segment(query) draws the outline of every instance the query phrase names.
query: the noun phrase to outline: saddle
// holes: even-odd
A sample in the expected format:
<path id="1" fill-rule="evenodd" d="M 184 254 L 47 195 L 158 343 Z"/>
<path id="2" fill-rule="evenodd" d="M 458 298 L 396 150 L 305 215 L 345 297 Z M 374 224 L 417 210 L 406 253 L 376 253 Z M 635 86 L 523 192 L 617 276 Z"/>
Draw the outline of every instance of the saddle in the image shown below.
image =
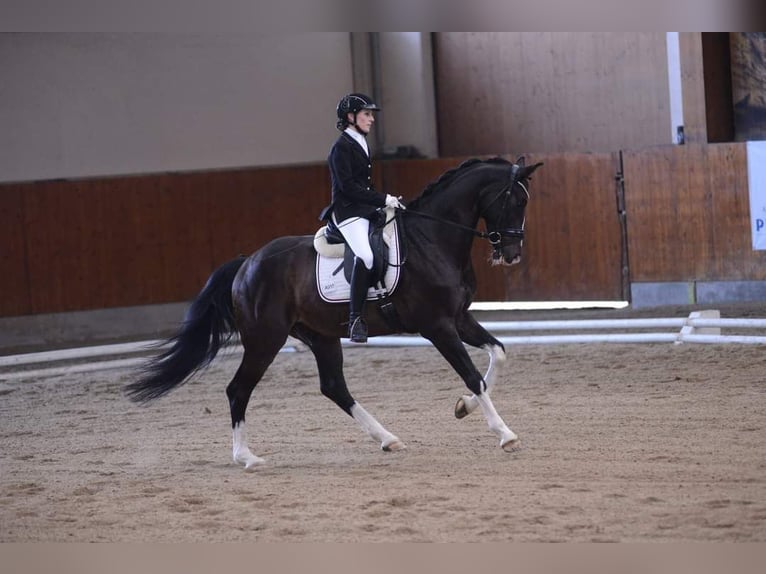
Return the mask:
<path id="1" fill-rule="evenodd" d="M 316 265 L 317 288 L 322 299 L 328 302 L 347 302 L 350 298 L 350 281 L 355 256 L 344 240 L 336 226 L 330 221 L 327 225 L 319 229 L 314 236 L 314 247 L 318 254 Z M 398 282 L 400 258 L 399 232 L 393 209 L 386 209 L 380 213 L 379 221 L 371 221 L 369 240 L 374 257 L 373 267 L 370 277 L 370 288 L 368 292 L 368 299 L 379 299 L 392 293 Z"/>

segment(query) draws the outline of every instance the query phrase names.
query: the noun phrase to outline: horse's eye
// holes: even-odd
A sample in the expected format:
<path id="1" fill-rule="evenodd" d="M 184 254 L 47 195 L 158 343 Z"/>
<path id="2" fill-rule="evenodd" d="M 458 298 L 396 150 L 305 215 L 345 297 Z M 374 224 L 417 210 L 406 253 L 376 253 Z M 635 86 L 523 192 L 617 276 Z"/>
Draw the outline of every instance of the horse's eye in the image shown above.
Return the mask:
<path id="1" fill-rule="evenodd" d="M 526 197 L 514 196 L 516 197 L 512 198 L 511 205 L 518 207 L 523 207 L 526 205 L 527 201 Z"/>

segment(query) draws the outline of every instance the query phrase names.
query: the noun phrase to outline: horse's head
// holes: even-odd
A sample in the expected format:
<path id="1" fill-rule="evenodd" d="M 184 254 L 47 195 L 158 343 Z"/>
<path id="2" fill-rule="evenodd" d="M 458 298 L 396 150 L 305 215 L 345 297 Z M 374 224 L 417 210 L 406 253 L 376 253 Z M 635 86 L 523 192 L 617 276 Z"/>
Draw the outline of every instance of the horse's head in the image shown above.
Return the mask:
<path id="1" fill-rule="evenodd" d="M 521 261 L 521 253 L 524 236 L 525 210 L 529 199 L 528 182 L 532 173 L 543 164 L 537 163 L 531 166 L 526 166 L 522 155 L 510 168 L 507 178 L 499 185 L 494 185 L 490 187 L 482 194 L 480 202 L 480 213 L 486 223 L 488 238 L 492 246 L 491 265 L 513 265 Z"/>

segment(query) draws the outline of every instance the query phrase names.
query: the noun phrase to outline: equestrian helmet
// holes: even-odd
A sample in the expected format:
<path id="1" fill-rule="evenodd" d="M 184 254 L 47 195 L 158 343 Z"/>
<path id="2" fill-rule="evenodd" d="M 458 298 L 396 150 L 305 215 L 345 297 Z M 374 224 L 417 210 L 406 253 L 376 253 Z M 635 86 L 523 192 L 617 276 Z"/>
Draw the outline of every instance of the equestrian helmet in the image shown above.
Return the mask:
<path id="1" fill-rule="evenodd" d="M 352 93 L 343 97 L 338 104 L 336 110 L 337 116 L 340 121 L 345 122 L 348 113 L 356 114 L 360 111 L 365 109 L 375 111 L 380 111 L 381 108 L 373 102 L 372 98 L 362 93 Z"/>

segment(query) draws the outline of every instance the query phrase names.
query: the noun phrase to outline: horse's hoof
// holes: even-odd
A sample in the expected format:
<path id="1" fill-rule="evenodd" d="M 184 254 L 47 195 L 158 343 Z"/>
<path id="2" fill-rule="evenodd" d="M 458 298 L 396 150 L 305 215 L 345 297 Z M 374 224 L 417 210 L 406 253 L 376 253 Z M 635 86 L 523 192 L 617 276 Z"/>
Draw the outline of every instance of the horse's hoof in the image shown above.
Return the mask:
<path id="1" fill-rule="evenodd" d="M 245 464 L 245 471 L 249 472 L 253 472 L 266 463 L 265 459 L 260 459 L 251 461 Z"/>
<path id="2" fill-rule="evenodd" d="M 386 452 L 394 452 L 399 451 L 406 450 L 406 445 L 401 441 L 397 439 L 387 444 L 382 445 L 382 450 Z"/>
<path id="3" fill-rule="evenodd" d="M 471 413 L 467 408 L 464 397 L 460 397 L 457 402 L 455 406 L 454 413 L 456 418 L 461 419 Z"/>
<path id="4" fill-rule="evenodd" d="M 521 442 L 519 438 L 515 438 L 507 441 L 501 444 L 501 448 L 506 452 L 512 453 L 513 452 L 517 452 L 521 450 Z"/>
<path id="5" fill-rule="evenodd" d="M 251 472 L 255 471 L 258 467 L 264 465 L 266 462 L 266 460 L 260 457 L 253 455 L 251 455 L 245 459 L 241 458 L 234 461 L 243 464 L 246 471 Z"/>

